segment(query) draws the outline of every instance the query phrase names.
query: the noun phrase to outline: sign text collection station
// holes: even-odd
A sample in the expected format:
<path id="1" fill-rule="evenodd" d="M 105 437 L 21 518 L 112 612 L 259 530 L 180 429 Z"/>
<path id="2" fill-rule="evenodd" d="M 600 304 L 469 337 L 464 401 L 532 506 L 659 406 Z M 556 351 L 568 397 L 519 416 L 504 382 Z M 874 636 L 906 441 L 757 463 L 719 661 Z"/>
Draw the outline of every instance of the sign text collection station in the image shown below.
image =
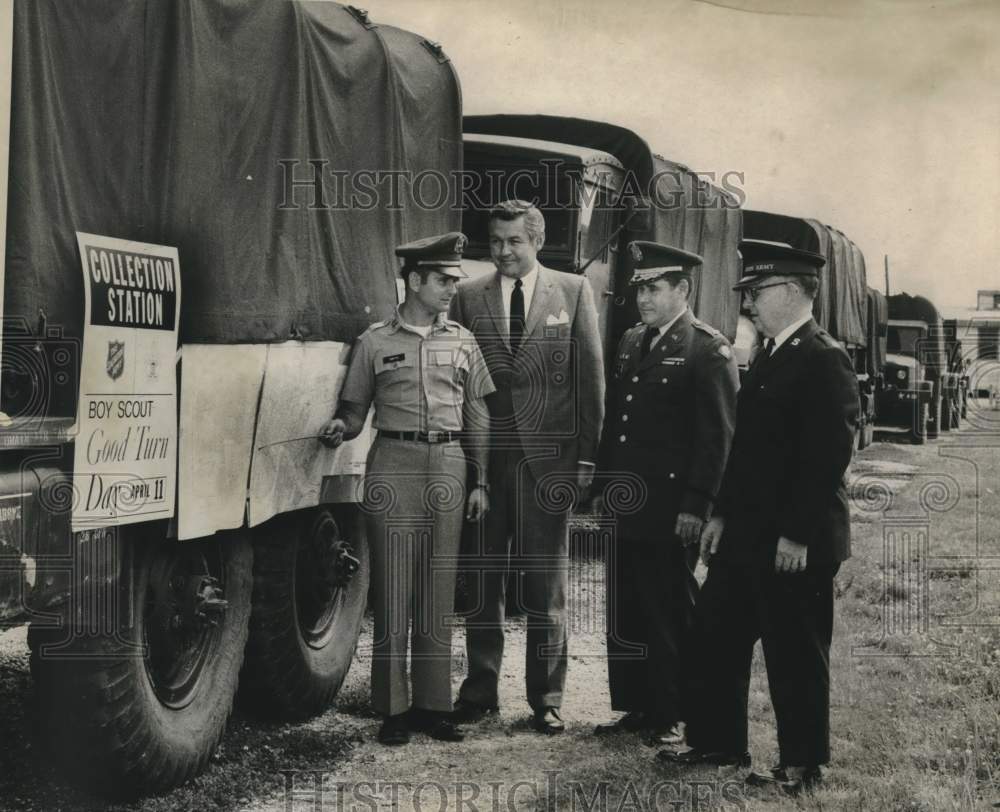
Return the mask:
<path id="1" fill-rule="evenodd" d="M 73 530 L 168 518 L 173 516 L 176 490 L 177 408 L 175 368 L 180 300 L 179 266 L 176 248 L 77 233 L 85 285 L 86 302 L 77 439 L 75 445 Z"/>
<path id="2" fill-rule="evenodd" d="M 177 266 L 170 258 L 152 257 L 134 252 L 103 249 L 91 246 L 83 258 L 85 273 L 89 272 L 89 281 L 92 287 L 90 323 L 108 326 L 133 326 L 151 329 L 174 330 L 176 309 L 175 282 Z"/>

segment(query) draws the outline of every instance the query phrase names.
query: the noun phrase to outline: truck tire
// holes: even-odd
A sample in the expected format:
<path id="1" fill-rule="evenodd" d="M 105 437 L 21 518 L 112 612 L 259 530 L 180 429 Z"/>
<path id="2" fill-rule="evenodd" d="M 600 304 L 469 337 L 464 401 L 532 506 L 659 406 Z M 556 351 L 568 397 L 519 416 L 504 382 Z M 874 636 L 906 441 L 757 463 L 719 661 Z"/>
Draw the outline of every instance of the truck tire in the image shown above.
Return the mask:
<path id="1" fill-rule="evenodd" d="M 297 720 L 312 717 L 328 709 L 346 676 L 354 655 L 367 602 L 369 567 L 367 545 L 358 510 L 349 506 L 337 516 L 328 508 L 286 514 L 261 526 L 254 535 L 255 558 L 253 607 L 246 663 L 240 697 L 258 714 L 274 718 Z M 350 539 L 345 538 L 342 528 L 350 528 Z"/>
<path id="2" fill-rule="evenodd" d="M 36 676 L 36 699 L 46 731 L 52 736 L 47 748 L 71 775 L 105 795 L 128 798 L 170 790 L 203 771 L 221 739 L 232 708 L 248 630 L 252 584 L 252 550 L 243 533 L 181 543 L 163 538 L 164 522 L 119 529 L 125 542 L 120 583 L 105 588 L 102 605 L 123 607 L 106 625 L 111 633 L 92 634 L 92 618 L 66 611 L 62 628 L 29 628 L 32 673 Z"/>

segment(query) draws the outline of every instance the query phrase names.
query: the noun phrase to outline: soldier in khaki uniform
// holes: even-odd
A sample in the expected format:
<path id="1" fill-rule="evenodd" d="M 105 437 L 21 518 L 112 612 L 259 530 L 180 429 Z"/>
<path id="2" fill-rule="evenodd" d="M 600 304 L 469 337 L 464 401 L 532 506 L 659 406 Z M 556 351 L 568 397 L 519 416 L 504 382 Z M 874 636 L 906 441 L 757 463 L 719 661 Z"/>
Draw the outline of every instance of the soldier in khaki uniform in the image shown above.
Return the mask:
<path id="1" fill-rule="evenodd" d="M 473 334 L 445 316 L 458 279 L 466 277 L 459 262 L 466 237 L 458 232 L 413 242 L 395 249 L 404 261 L 405 299 L 392 319 L 374 324 L 356 341 L 337 413 L 324 429 L 323 442 L 334 447 L 361 432 L 371 403 L 376 408 L 373 423 L 378 433 L 368 456 L 364 502 L 371 548 L 375 614 L 375 637 L 372 670 L 372 703 L 385 716 L 378 738 L 384 744 L 406 744 L 412 728 L 443 740 L 460 741 L 463 734 L 451 723 L 451 617 L 454 608 L 455 568 L 463 516 L 476 521 L 488 508 L 486 441 L 489 419 L 482 399 L 495 389 Z M 411 619 L 412 708 L 407 681 L 407 651 Z M 467 491 L 467 453 L 476 477 Z"/>
<path id="2" fill-rule="evenodd" d="M 609 387 L 598 469 L 609 488 L 606 507 L 616 516 L 615 540 L 609 562 L 607 651 L 612 708 L 626 715 L 596 728 L 597 735 L 647 730 L 655 742 L 666 743 L 672 739 L 671 727 L 685 717 L 681 702 L 682 665 L 697 592 L 694 574 L 700 532 L 719 489 L 734 430 L 738 371 L 729 342 L 718 331 L 695 318 L 688 307 L 693 274 L 702 263 L 701 256 L 657 243 L 637 241 L 629 245 L 634 271 L 630 284 L 637 288 L 637 302 L 642 321 L 622 336 Z M 615 499 L 616 492 L 632 491 L 635 498 Z"/>

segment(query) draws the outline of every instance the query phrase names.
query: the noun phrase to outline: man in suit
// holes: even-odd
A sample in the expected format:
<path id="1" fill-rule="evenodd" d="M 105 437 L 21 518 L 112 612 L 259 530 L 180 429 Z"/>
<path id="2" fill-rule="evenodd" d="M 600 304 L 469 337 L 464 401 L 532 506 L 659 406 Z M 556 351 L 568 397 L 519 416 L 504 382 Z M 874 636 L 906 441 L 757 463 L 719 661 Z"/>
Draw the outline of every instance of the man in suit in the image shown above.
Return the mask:
<path id="1" fill-rule="evenodd" d="M 778 735 L 779 763 L 764 773 L 750 773 L 749 784 L 776 783 L 793 795 L 822 781 L 820 766 L 829 761 L 829 654 L 833 621 L 833 577 L 850 552 L 850 524 L 844 477 L 852 455 L 859 400 L 855 374 L 845 350 L 811 318 L 823 258 L 814 253 L 748 240 L 740 246 L 745 272 L 736 289 L 743 290 L 754 325 L 767 341 L 752 363 L 739 394 L 736 431 L 716 511 L 701 537 L 702 556 L 711 565 L 696 608 L 696 666 L 687 731 L 689 751 L 659 753 L 664 759 L 683 763 L 750 764 L 747 749 L 747 703 L 753 645 L 761 638 Z"/>
<path id="2" fill-rule="evenodd" d="M 473 722 L 498 709 L 498 683 L 504 643 L 505 589 L 512 554 L 525 571 L 519 601 L 527 617 L 526 688 L 536 730 L 556 734 L 565 729 L 560 713 L 567 663 L 566 599 L 568 567 L 567 513 L 592 481 L 603 411 L 604 371 L 593 295 L 586 278 L 541 267 L 536 258 L 544 243 L 544 218 L 532 204 L 514 200 L 496 206 L 489 215 L 489 244 L 497 273 L 463 284 L 452 303 L 451 316 L 476 334 L 497 391 L 486 398 L 491 420 L 489 477 L 491 510 L 466 566 L 472 610 L 466 621 L 469 670 L 455 707 L 456 721 Z"/>
<path id="3" fill-rule="evenodd" d="M 699 537 L 720 485 L 734 430 L 738 373 L 730 344 L 718 331 L 694 318 L 688 306 L 693 271 L 703 263 L 698 255 L 656 243 L 638 241 L 628 244 L 635 271 L 629 283 L 637 288 L 637 304 L 642 321 L 625 333 L 620 342 L 609 391 L 598 469 L 609 489 L 622 489 L 618 500 L 624 509 L 616 516 L 614 542 L 608 558 L 609 573 L 607 650 L 611 707 L 626 714 L 595 729 L 596 734 L 649 730 L 654 743 L 667 743 L 672 726 L 681 720 L 681 668 L 698 588 L 694 575 Z M 615 502 L 611 490 L 607 501 L 596 499 L 606 511 Z M 637 487 L 642 493 L 630 498 Z"/>

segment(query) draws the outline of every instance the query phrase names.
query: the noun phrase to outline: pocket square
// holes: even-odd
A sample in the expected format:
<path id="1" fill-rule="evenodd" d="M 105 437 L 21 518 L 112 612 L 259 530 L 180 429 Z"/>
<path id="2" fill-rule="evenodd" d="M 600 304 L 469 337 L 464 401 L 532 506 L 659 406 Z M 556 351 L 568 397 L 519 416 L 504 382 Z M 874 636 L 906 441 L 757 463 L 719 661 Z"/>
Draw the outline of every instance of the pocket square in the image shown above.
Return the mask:
<path id="1" fill-rule="evenodd" d="M 569 318 L 568 313 L 563 309 L 558 316 L 558 317 L 551 314 L 548 315 L 546 321 L 546 326 L 555 326 L 564 324 L 568 324 Z"/>

